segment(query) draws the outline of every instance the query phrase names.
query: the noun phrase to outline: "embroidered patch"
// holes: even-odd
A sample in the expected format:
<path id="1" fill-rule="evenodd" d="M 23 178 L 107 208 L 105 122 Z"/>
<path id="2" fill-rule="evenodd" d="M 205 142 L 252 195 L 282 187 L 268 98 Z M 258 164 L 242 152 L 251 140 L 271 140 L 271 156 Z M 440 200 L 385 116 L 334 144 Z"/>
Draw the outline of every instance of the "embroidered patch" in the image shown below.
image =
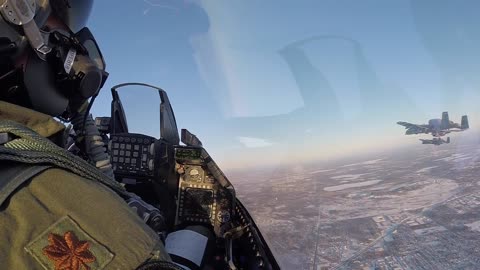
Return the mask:
<path id="1" fill-rule="evenodd" d="M 43 254 L 47 256 L 55 265 L 55 269 L 78 269 L 82 267 L 86 269 L 91 269 L 87 264 L 95 261 L 96 258 L 89 249 L 90 243 L 87 241 L 80 241 L 72 231 L 67 231 L 63 237 L 56 234 L 50 233 L 48 237 L 49 245 L 43 248 Z"/>
<path id="2" fill-rule="evenodd" d="M 44 268 L 48 270 L 52 269 L 57 270 L 79 270 L 102 269 L 111 262 L 114 256 L 107 248 L 94 239 L 84 231 L 80 227 L 71 217 L 65 216 L 51 226 L 38 237 L 36 238 L 25 247 L 26 251 L 34 257 Z"/>

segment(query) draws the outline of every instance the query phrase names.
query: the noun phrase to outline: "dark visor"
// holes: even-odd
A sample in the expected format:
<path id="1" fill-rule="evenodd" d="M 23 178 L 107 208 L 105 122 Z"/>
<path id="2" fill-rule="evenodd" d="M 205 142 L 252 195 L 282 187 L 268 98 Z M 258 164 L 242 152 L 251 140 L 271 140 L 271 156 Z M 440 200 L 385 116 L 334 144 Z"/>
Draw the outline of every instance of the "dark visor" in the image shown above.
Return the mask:
<path id="1" fill-rule="evenodd" d="M 70 29 L 74 33 L 86 26 L 86 23 L 90 15 L 93 4 L 93 0 L 50 0 L 53 9 L 57 17 L 59 17 Z"/>
<path id="2" fill-rule="evenodd" d="M 98 68 L 104 71 L 105 71 L 106 67 L 106 65 L 103 56 L 99 47 L 93 35 L 87 27 L 82 28 L 79 32 L 74 35 L 87 52 L 89 57 L 93 60 Z"/>

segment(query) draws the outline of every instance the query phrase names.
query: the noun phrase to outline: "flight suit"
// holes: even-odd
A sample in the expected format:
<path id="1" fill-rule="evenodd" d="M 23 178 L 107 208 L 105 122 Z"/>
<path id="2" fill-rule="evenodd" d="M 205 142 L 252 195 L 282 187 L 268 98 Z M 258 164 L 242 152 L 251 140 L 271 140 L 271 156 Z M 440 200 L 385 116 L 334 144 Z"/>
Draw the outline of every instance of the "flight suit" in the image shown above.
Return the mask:
<path id="1" fill-rule="evenodd" d="M 16 190 L 0 207 L 0 269 L 135 269 L 147 260 L 154 259 L 171 261 L 156 233 L 148 227 L 124 201 L 121 197 L 104 185 L 58 168 L 50 168 L 35 176 Z M 50 116 L 12 104 L 0 101 L 0 120 L 12 120 L 22 124 L 46 138 L 53 138 L 62 134 L 65 127 Z"/>

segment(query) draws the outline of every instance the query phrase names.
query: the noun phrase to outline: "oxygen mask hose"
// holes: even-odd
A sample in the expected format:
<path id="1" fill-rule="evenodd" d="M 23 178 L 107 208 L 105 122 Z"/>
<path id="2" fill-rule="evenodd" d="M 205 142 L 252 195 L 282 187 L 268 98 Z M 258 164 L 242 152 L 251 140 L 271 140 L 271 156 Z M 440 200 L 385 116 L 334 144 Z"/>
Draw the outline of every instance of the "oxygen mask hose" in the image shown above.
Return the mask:
<path id="1" fill-rule="evenodd" d="M 99 131 L 91 114 L 85 117 L 86 112 L 82 111 L 77 114 L 72 118 L 72 122 L 76 135 L 81 138 L 78 139 L 83 140 L 85 148 L 84 149 L 88 157 L 94 165 L 110 178 L 114 179 L 114 175 L 112 166 L 110 162 L 110 157 L 108 153 Z M 79 141 L 77 138 L 77 142 Z"/>

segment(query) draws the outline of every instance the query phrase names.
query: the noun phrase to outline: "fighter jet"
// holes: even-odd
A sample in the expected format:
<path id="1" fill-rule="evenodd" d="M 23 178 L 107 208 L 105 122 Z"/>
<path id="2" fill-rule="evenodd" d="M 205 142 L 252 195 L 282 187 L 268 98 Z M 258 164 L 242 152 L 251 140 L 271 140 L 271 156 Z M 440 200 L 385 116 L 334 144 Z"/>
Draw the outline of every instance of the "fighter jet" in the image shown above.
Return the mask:
<path id="1" fill-rule="evenodd" d="M 469 128 L 468 119 L 466 115 L 462 116 L 461 120 L 461 124 L 455 123 L 449 120 L 448 112 L 442 112 L 442 119 L 433 119 L 429 120 L 428 124 L 419 125 L 406 122 L 398 122 L 396 123 L 403 126 L 407 129 L 405 134 L 408 135 L 416 134 L 420 134 L 424 133 L 427 134 L 431 133 L 435 137 L 440 137 L 445 135 L 451 132 L 456 132 L 463 131 Z"/>
<path id="2" fill-rule="evenodd" d="M 431 139 L 433 140 L 423 139 L 418 139 L 423 142 L 421 143 L 424 144 L 429 144 L 438 145 L 436 146 L 446 143 L 450 143 L 450 137 L 447 137 L 447 140 L 443 140 L 443 139 L 439 137 L 435 137 Z"/>

